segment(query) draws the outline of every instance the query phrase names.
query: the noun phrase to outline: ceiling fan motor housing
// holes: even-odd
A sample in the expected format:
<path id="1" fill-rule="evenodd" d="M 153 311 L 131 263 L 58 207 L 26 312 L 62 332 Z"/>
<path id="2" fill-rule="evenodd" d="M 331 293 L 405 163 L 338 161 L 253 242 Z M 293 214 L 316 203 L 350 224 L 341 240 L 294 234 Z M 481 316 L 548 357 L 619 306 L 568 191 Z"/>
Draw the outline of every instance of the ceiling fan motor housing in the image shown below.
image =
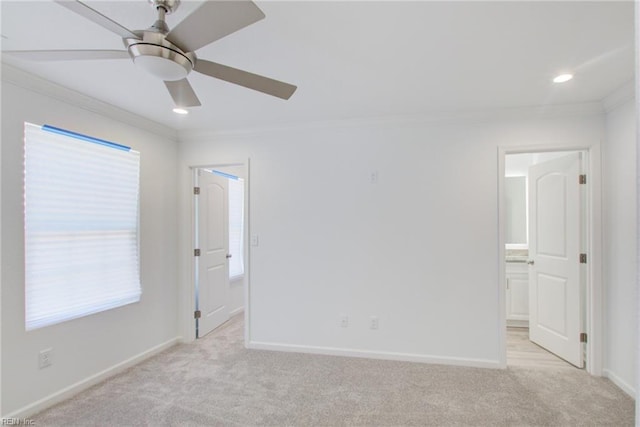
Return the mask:
<path id="1" fill-rule="evenodd" d="M 174 81 L 183 79 L 191 72 L 196 61 L 196 55 L 192 52 L 185 52 L 164 38 L 164 34 L 148 30 L 139 32 L 141 39 L 137 39 L 129 38 L 124 40 L 125 45 L 135 65 L 149 73 L 165 81 Z"/>

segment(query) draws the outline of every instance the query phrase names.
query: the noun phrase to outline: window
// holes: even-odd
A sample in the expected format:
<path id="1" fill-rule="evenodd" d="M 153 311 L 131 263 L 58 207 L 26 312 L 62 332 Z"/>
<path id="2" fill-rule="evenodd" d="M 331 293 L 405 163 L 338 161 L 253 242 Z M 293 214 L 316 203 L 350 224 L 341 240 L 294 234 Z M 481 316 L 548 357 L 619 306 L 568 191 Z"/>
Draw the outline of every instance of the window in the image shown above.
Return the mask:
<path id="1" fill-rule="evenodd" d="M 139 175 L 139 153 L 124 146 L 48 126 L 38 126 L 25 123 L 25 180 L 24 185 L 25 207 L 25 273 L 26 329 L 30 330 L 80 317 L 139 301 L 141 294 L 138 245 Z"/>
<path id="2" fill-rule="evenodd" d="M 244 181 L 239 178 L 234 179 L 229 179 L 228 205 L 229 211 L 229 251 L 232 256 L 229 265 L 229 273 L 230 279 L 241 277 L 244 273 L 244 258 L 243 260 L 244 244 Z"/>

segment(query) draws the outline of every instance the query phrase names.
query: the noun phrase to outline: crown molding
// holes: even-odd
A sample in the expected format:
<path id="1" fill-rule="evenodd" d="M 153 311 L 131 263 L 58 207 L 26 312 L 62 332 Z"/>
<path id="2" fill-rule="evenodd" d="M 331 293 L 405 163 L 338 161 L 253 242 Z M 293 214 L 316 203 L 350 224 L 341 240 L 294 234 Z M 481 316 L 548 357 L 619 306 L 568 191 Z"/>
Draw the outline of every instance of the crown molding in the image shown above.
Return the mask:
<path id="1" fill-rule="evenodd" d="M 272 133 L 314 131 L 332 129 L 413 126 L 438 125 L 471 125 L 501 121 L 504 122 L 537 119 L 554 119 L 600 115 L 605 113 L 601 102 L 589 102 L 587 103 L 492 109 L 465 111 L 439 112 L 394 116 L 364 117 L 339 120 L 286 123 L 270 126 L 239 129 L 215 130 L 178 130 L 178 138 L 180 142 L 195 142 L 205 140 L 228 139 L 244 139 Z"/>
<path id="2" fill-rule="evenodd" d="M 631 80 L 607 96 L 602 100 L 602 104 L 605 111 L 608 113 L 614 110 L 635 98 L 635 89 L 634 80 Z"/>
<path id="3" fill-rule="evenodd" d="M 21 70 L 2 62 L 1 77 L 2 83 L 9 83 L 110 118 L 178 142 L 224 139 L 242 139 L 273 133 L 314 131 L 331 129 L 368 128 L 437 125 L 469 125 L 493 122 L 538 119 L 554 119 L 595 115 L 601 115 L 623 104 L 634 97 L 634 85 L 632 81 L 620 88 L 600 102 L 574 104 L 457 111 L 431 112 L 427 113 L 371 117 L 358 117 L 336 120 L 312 121 L 284 123 L 260 127 L 225 129 L 178 130 L 78 92 Z"/>
<path id="4" fill-rule="evenodd" d="M 89 111 L 150 132 L 177 142 L 178 135 L 175 129 L 102 101 L 39 77 L 2 62 L 1 69 L 1 83 L 9 83 L 25 89 Z"/>

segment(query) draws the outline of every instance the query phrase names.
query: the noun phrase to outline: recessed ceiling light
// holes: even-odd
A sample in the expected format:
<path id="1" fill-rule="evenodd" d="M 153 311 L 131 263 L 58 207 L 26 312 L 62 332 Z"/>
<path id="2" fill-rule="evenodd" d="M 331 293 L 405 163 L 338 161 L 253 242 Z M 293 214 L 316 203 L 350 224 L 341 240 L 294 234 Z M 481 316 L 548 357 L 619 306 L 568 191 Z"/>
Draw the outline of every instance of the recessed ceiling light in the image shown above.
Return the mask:
<path id="1" fill-rule="evenodd" d="M 174 112 L 178 114 L 180 114 L 185 115 L 189 113 L 188 110 L 181 108 L 174 108 L 173 111 Z"/>
<path id="2" fill-rule="evenodd" d="M 573 75 L 571 74 L 561 74 L 557 76 L 553 79 L 554 84 L 555 83 L 563 83 L 573 79 Z"/>

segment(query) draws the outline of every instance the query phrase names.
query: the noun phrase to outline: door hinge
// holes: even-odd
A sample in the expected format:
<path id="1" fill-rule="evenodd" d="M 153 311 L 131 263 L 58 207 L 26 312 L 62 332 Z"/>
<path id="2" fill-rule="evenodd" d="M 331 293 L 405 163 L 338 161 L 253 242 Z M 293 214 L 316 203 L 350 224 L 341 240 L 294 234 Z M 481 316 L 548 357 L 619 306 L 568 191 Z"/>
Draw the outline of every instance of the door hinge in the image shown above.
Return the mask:
<path id="1" fill-rule="evenodd" d="M 194 187 L 193 191 L 194 195 L 199 195 L 200 193 L 200 187 Z"/>
<path id="2" fill-rule="evenodd" d="M 580 263 L 585 264 L 587 263 L 587 254 L 583 253 L 581 253 L 579 258 L 580 262 Z"/>
<path id="3" fill-rule="evenodd" d="M 586 184 L 587 182 L 587 178 L 586 174 L 582 174 L 580 175 L 579 176 L 579 184 Z"/>
<path id="4" fill-rule="evenodd" d="M 580 342 L 583 343 L 587 343 L 587 333 L 580 333 Z"/>
<path id="5" fill-rule="evenodd" d="M 194 249 L 194 256 L 198 257 L 198 255 L 199 257 L 201 253 L 200 249 Z"/>
<path id="6" fill-rule="evenodd" d="M 196 310 L 195 312 L 194 310 L 194 318 L 197 319 L 201 318 L 201 312 L 200 310 Z"/>

